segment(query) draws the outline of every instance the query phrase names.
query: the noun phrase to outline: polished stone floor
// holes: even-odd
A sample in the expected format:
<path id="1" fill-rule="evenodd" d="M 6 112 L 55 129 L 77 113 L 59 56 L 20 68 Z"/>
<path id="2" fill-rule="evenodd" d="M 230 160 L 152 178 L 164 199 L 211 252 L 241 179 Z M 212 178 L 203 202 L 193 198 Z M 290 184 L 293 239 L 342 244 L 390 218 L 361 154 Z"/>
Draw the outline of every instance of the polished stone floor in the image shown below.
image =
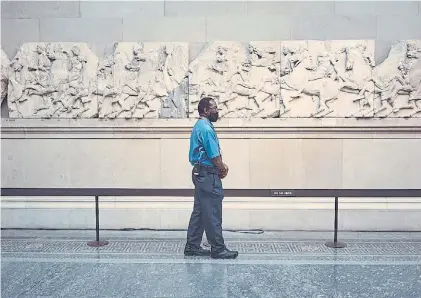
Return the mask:
<path id="1" fill-rule="evenodd" d="M 421 297 L 421 233 L 340 233 L 341 240 L 347 243 L 347 248 L 333 250 L 325 246 L 324 242 L 331 237 L 331 233 L 287 232 L 266 232 L 262 234 L 248 234 L 225 232 L 226 242 L 230 248 L 239 250 L 241 256 L 236 260 L 212 260 L 208 258 L 185 258 L 182 254 L 185 232 L 121 231 L 101 231 L 101 237 L 110 241 L 108 246 L 97 248 L 88 247 L 85 243 L 95 235 L 92 231 L 38 231 L 2 230 L 1 297 L 169 297 L 359 297 Z"/>

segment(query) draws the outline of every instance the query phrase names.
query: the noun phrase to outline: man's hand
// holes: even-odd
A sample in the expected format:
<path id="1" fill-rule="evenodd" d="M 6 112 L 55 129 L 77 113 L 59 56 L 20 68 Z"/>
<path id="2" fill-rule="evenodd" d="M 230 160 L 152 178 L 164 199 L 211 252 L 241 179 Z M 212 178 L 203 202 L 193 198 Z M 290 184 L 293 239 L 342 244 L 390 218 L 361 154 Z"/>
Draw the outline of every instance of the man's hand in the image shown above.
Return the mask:
<path id="1" fill-rule="evenodd" d="M 228 174 L 229 169 L 227 165 L 224 162 L 223 166 L 224 164 L 224 167 L 221 171 L 220 169 L 219 177 L 222 179 L 224 179 Z"/>
<path id="2" fill-rule="evenodd" d="M 223 163 L 221 155 L 220 155 L 211 160 L 213 161 L 212 162 L 218 170 L 219 171 L 218 176 L 222 179 L 223 179 L 227 176 L 228 172 L 228 166 L 224 163 Z"/>

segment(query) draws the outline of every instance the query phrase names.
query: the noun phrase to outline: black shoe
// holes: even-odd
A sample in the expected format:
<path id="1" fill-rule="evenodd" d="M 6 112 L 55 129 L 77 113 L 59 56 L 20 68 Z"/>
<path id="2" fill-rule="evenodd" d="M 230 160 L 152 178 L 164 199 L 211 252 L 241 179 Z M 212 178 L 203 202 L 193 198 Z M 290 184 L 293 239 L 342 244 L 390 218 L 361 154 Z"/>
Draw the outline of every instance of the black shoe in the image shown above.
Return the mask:
<path id="1" fill-rule="evenodd" d="M 187 256 L 209 256 L 211 252 L 209 251 L 211 250 L 206 250 L 201 247 L 197 248 L 193 248 L 189 246 L 186 245 L 185 249 L 184 250 L 184 255 Z"/>
<path id="2" fill-rule="evenodd" d="M 211 252 L 211 258 L 216 259 L 234 259 L 238 256 L 238 252 L 236 251 L 231 251 L 225 248 L 224 250 L 219 251 Z"/>

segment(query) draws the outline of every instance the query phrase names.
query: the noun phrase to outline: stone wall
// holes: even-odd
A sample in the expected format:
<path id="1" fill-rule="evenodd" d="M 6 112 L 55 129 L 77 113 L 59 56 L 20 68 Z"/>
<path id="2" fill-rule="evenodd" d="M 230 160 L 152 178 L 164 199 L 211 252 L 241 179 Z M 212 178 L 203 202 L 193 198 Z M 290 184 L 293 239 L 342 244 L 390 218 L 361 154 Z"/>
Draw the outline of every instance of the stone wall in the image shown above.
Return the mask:
<path id="1" fill-rule="evenodd" d="M 9 57 L 14 56 L 23 42 L 47 42 L 51 41 L 70 42 L 88 42 L 98 56 L 103 55 L 106 48 L 117 41 L 181 41 L 195 43 L 219 40 L 245 41 L 256 40 L 303 40 L 372 39 L 376 41 L 376 63 L 382 61 L 386 56 L 391 42 L 400 39 L 421 39 L 420 32 L 421 17 L 419 1 L 164 1 L 6 1 L 2 1 L 2 44 Z M 190 58 L 196 57 L 193 50 Z"/>
<path id="2" fill-rule="evenodd" d="M 421 188 L 419 177 L 421 144 L 421 120 L 416 86 L 418 65 L 411 62 L 417 61 L 421 28 L 420 2 L 339 1 L 311 2 L 202 2 L 154 2 L 2 1 L 2 47 L 10 60 L 22 56 L 24 73 L 38 76 L 49 72 L 36 67 L 39 58 L 32 60 L 39 46 L 47 62 L 49 52 L 63 53 L 55 61 L 72 61 L 75 70 L 86 59 L 83 80 L 77 79 L 80 73 L 58 66 L 52 78 L 64 78 L 68 97 L 77 97 L 77 106 L 68 108 L 59 97 L 46 99 L 36 94 L 40 89 L 32 88 L 29 106 L 17 90 L 24 85 L 9 83 L 9 96 L 2 104 L 2 122 L 2 187 L 103 187 L 192 188 L 187 157 L 189 131 L 194 121 L 188 108 L 196 95 L 190 91 L 216 92 L 205 88 L 208 78 L 201 67 L 214 59 L 206 53 L 218 53 L 218 42 L 230 67 L 238 70 L 230 73 L 239 76 L 251 65 L 250 77 L 269 77 L 274 70 L 279 81 L 251 79 L 258 95 L 266 94 L 263 115 L 255 108 L 240 104 L 240 100 L 257 98 L 241 89 L 223 93 L 218 102 L 222 106 L 227 94 L 235 94 L 234 107 L 217 126 L 224 158 L 230 167 L 230 174 L 223 183 L 226 188 Z M 159 59 L 162 47 L 154 48 L 158 43 L 171 44 L 176 43 L 187 49 L 188 58 L 176 63 L 151 64 L 153 71 L 147 71 L 147 82 L 155 81 L 166 65 L 178 65 L 175 75 L 187 66 L 188 96 L 184 97 L 185 77 L 173 76 L 172 89 L 161 94 L 158 108 L 145 115 L 145 108 L 137 109 L 137 115 L 120 108 L 115 120 L 113 106 L 101 109 L 100 101 L 107 97 L 100 90 L 101 83 L 91 80 L 112 70 L 109 82 L 130 82 L 118 71 L 136 68 L 144 49 L 151 49 L 150 61 L 169 61 Z M 312 199 L 226 198 L 225 203 L 224 228 L 240 228 L 327 230 L 331 228 L 333 216 L 333 198 Z M 93 198 L 2 198 L 2 227 L 93 228 Z M 186 228 L 191 206 L 191 198 L 101 198 L 102 228 Z M 421 198 L 345 199 L 341 202 L 340 228 L 351 230 L 420 230 Z M 298 55 L 302 61 L 313 61 L 303 73 L 312 75 L 329 74 L 318 79 L 323 84 L 317 86 L 296 81 L 300 68 L 284 66 L 296 62 Z M 267 74 L 263 75 L 252 57 L 271 57 L 275 58 L 263 65 Z M 410 91 L 396 78 L 410 78 Z M 56 104 L 60 104 L 59 116 L 49 113 Z M 15 69 L 4 76 L 14 79 L 19 72 Z M 113 64 L 118 52 L 128 57 Z M 44 100 L 58 103 L 42 109 Z M 95 92 L 83 95 L 88 86 L 94 86 Z M 236 48 L 246 55 L 239 58 L 233 54 Z M 317 72 L 328 66 L 334 65 L 335 70 Z M 111 103 L 120 101 L 110 91 Z M 216 86 L 234 81 L 222 79 Z M 173 108 L 184 101 L 185 109 Z M 227 89 L 245 85 L 237 82 Z M 140 98 L 127 92 L 129 98 Z M 282 103 L 291 104 L 290 111 Z M 253 51 L 253 43 L 260 51 Z M 37 108 L 40 116 L 33 115 Z"/>

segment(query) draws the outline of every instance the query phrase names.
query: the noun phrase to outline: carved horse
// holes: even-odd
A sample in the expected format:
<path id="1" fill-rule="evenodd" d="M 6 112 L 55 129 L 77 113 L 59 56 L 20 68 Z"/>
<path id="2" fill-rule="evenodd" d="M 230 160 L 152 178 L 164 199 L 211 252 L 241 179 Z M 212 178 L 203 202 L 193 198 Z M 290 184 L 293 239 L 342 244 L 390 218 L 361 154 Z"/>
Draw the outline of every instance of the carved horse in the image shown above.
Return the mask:
<path id="1" fill-rule="evenodd" d="M 371 77 L 366 79 L 364 87 L 359 93 L 368 92 L 374 93 L 374 99 L 377 103 L 377 108 L 373 109 L 375 115 L 387 111 L 382 117 L 386 117 L 392 113 L 396 113 L 403 109 L 415 110 L 409 117 L 421 112 L 421 108 L 417 104 L 421 99 L 421 57 L 417 56 L 413 57 L 407 50 L 407 41 L 399 41 L 392 45 L 388 57 L 382 63 L 374 68 Z M 397 71 L 402 67 L 402 62 L 406 61 L 409 59 L 418 59 L 409 68 L 408 72 L 405 80 L 401 75 L 397 75 Z M 398 95 L 409 95 L 409 99 L 406 104 L 399 107 L 394 106 L 394 101 Z"/>
<path id="2" fill-rule="evenodd" d="M 340 87 L 340 91 L 353 94 L 358 94 L 358 98 L 353 101 L 355 102 L 359 101 L 360 110 L 347 116 L 349 117 L 358 116 L 367 116 L 368 113 L 371 113 L 374 108 L 371 99 L 371 97 L 374 92 L 374 84 L 368 82 L 372 79 L 373 70 L 372 66 L 373 61 L 368 61 L 367 57 L 364 56 L 364 50 L 362 45 L 357 45 L 359 46 L 346 47 L 338 51 L 335 55 L 335 68 Z"/>
<path id="3" fill-rule="evenodd" d="M 328 58 L 325 55 L 317 57 L 324 60 L 320 64 L 314 65 L 314 64 L 307 50 L 299 55 L 295 55 L 290 58 L 292 65 L 295 65 L 294 69 L 290 74 L 286 75 L 281 78 L 281 89 L 297 91 L 292 97 L 291 101 L 302 96 L 301 94 L 309 95 L 316 104 L 316 111 L 310 115 L 317 118 L 323 117 L 333 112 L 330 108 L 327 103 L 338 98 L 340 84 L 323 68 L 330 62 L 324 61 Z M 323 71 L 324 75 L 320 75 Z"/>
<path id="4" fill-rule="evenodd" d="M 408 116 L 411 117 L 421 112 L 421 57 L 417 57 L 415 62 L 410 69 L 408 74 L 408 78 L 409 86 L 413 88 L 411 92 L 410 91 L 409 102 L 413 104 L 414 109 L 413 113 Z"/>

